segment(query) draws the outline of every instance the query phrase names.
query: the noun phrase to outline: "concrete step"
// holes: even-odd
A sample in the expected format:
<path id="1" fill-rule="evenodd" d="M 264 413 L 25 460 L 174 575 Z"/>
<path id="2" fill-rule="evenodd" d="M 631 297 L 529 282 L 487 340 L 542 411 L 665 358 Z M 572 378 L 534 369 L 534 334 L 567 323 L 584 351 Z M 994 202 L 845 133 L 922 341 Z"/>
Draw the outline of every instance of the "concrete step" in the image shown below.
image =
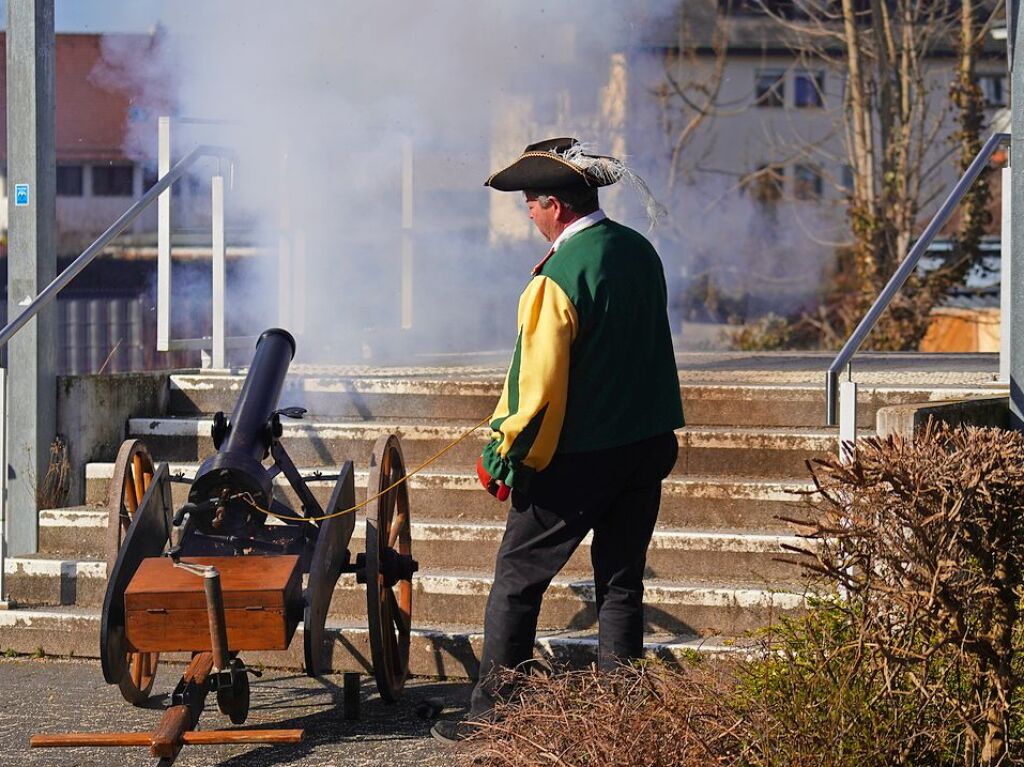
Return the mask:
<path id="1" fill-rule="evenodd" d="M 99 611 L 79 608 L 53 609 L 14 609 L 0 612 L 0 651 L 94 658 L 99 656 Z M 478 673 L 478 660 L 482 645 L 482 634 L 473 628 L 441 624 L 434 626 L 417 623 L 410 636 L 410 670 L 413 675 L 473 679 Z M 645 656 L 681 663 L 695 653 L 723 654 L 743 649 L 747 643 L 726 638 L 648 633 L 645 637 Z M 329 622 L 328 633 L 333 640 L 332 668 L 335 672 L 354 671 L 370 673 L 372 668 L 368 632 L 365 623 Z M 596 637 L 592 631 L 540 632 L 535 648 L 536 655 L 581 667 L 596 661 Z M 288 650 L 281 652 L 246 652 L 243 658 L 247 664 L 299 670 L 303 664 L 303 640 L 301 624 Z M 188 660 L 184 654 L 169 654 L 161 659 Z M 162 694 L 165 690 L 154 690 L 154 694 Z"/>
<path id="2" fill-rule="evenodd" d="M 73 558 L 47 557 L 44 553 L 26 557 L 7 557 L 4 561 L 5 583 L 9 596 L 19 604 L 36 605 L 64 605 L 97 606 L 102 605 L 106 587 L 106 561 Z"/>
<path id="3" fill-rule="evenodd" d="M 645 590 L 645 608 L 648 623 L 658 630 L 673 633 L 736 636 L 767 624 L 773 616 L 798 612 L 804 603 L 796 566 L 791 580 L 753 581 L 746 583 L 647 579 Z M 88 608 L 102 605 L 106 581 L 105 564 L 101 561 L 48 559 L 40 557 L 8 558 L 5 563 L 6 583 L 10 597 L 21 605 L 74 605 Z M 417 573 L 414 583 L 414 617 L 429 624 L 452 623 L 479 625 L 493 578 L 481 572 L 440 570 Z M 539 627 L 548 630 L 583 629 L 596 625 L 593 582 L 570 575 L 558 575 L 546 593 Z M 366 586 L 357 584 L 353 574 L 343 575 L 336 587 L 329 614 L 334 618 L 358 622 L 366 619 Z"/>
<path id="4" fill-rule="evenodd" d="M 788 428 L 687 427 L 677 433 L 680 451 L 674 473 L 681 475 L 722 475 L 807 478 L 806 461 L 835 453 L 838 448 L 837 431 Z M 296 465 L 336 467 L 346 460 L 353 460 L 358 468 L 367 467 L 374 442 L 381 434 L 394 433 L 400 437 L 407 465 L 410 469 L 429 459 L 467 433 L 467 425 L 448 422 L 418 425 L 395 422 L 369 422 L 311 421 L 285 423 L 282 440 Z M 144 439 L 156 459 L 163 461 L 201 461 L 215 452 L 210 435 L 212 421 L 204 418 L 134 418 L 129 420 L 129 436 Z M 474 465 L 489 435 L 489 429 L 479 428 L 432 464 L 434 469 L 453 468 L 462 471 Z"/>
<path id="5" fill-rule="evenodd" d="M 786 547 L 807 545 L 797 536 L 757 534 L 741 531 L 713 531 L 674 529 L 662 526 L 654 533 L 647 559 L 647 573 L 650 578 L 728 581 L 733 579 L 745 582 L 792 578 L 793 567 L 779 558 L 788 556 Z M 412 524 L 413 551 L 422 571 L 442 571 L 457 562 L 460 568 L 488 573 L 492 571 L 504 528 L 501 522 L 469 522 L 417 519 Z M 108 516 L 106 511 L 75 508 L 40 512 L 40 551 L 43 556 L 61 555 L 89 559 L 103 559 Z M 591 536 L 588 536 L 562 572 L 567 575 L 585 576 L 591 574 L 590 553 Z M 359 516 L 350 549 L 356 552 L 364 550 L 365 520 Z"/>
<path id="6" fill-rule="evenodd" d="M 288 376 L 280 400 L 281 406 L 299 406 L 307 408 L 311 415 L 360 420 L 391 419 L 435 419 L 479 421 L 491 413 L 501 392 L 503 376 L 490 374 L 483 378 L 461 378 L 457 380 L 405 375 L 400 370 L 392 376 Z M 170 375 L 170 413 L 186 416 L 209 415 L 219 411 L 231 414 L 244 380 L 244 376 L 212 373 Z"/>
<path id="7" fill-rule="evenodd" d="M 669 581 L 651 579 L 645 582 L 645 623 L 648 629 L 678 634 L 738 636 L 766 625 L 776 616 L 797 614 L 804 608 L 804 591 L 797 581 L 747 584 Z M 489 575 L 467 572 L 419 573 L 415 582 L 413 615 L 428 623 L 451 622 L 472 625 L 480 625 L 492 581 Z M 593 581 L 558 575 L 547 589 L 538 625 L 543 630 L 579 630 L 596 627 Z M 365 588 L 356 583 L 354 577 L 345 575 L 339 582 L 330 609 L 331 616 L 349 621 L 363 620 L 365 615 Z"/>
<path id="8" fill-rule="evenodd" d="M 746 531 L 768 533 L 790 532 L 790 525 L 780 522 L 779 517 L 806 517 L 810 512 L 809 492 L 814 489 L 812 482 L 800 480 L 776 481 L 726 476 L 670 476 L 663 483 L 660 523 L 672 528 Z M 409 479 L 411 509 L 415 519 L 491 522 L 504 522 L 509 505 L 497 502 L 481 488 L 475 473 L 431 471 L 427 469 Z M 86 502 L 94 506 L 105 505 L 113 463 L 89 463 L 86 468 Z M 364 500 L 368 474 L 365 457 L 355 472 L 357 501 Z M 298 507 L 297 499 L 284 478 L 279 476 L 275 481 L 276 492 L 294 508 Z M 321 504 L 327 504 L 334 482 L 310 482 L 311 489 Z M 172 474 L 189 478 L 194 477 L 199 464 L 174 462 L 168 466 Z M 172 491 L 175 505 L 179 506 L 187 500 L 188 484 L 175 482 Z M 313 467 L 306 467 L 299 470 L 306 477 L 314 471 Z M 47 548 L 48 551 L 64 551 L 59 548 Z"/>
<path id="9" fill-rule="evenodd" d="M 53 558 L 80 559 L 102 559 L 105 555 L 105 538 L 107 527 L 107 511 L 95 505 L 80 506 L 45 510 L 39 512 L 38 548 L 40 556 Z"/>
<path id="10" fill-rule="evenodd" d="M 313 416 L 341 420 L 456 420 L 479 421 L 491 413 L 501 392 L 504 370 L 467 376 L 450 369 L 443 378 L 398 368 L 387 375 L 290 375 L 280 403 L 306 407 Z M 821 427 L 824 422 L 825 396 L 822 384 L 790 383 L 757 384 L 707 381 L 682 383 L 681 388 L 687 422 L 692 426 L 788 426 Z M 204 373 L 196 374 L 175 374 L 170 377 L 170 413 L 181 416 L 208 415 L 218 411 L 231 413 L 244 379 L 242 375 Z M 952 386 L 916 386 L 861 387 L 859 392 L 858 421 L 865 428 L 873 426 L 876 411 L 882 406 L 991 394 L 991 388 Z M 749 371 L 748 382 L 759 379 L 758 371 Z"/>

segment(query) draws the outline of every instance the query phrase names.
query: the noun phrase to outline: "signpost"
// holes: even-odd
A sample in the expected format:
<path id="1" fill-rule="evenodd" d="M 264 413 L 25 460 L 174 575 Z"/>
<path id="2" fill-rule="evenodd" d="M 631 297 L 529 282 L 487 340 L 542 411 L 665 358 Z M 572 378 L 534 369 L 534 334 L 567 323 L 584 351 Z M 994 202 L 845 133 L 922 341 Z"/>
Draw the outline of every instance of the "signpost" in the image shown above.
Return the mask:
<path id="1" fill-rule="evenodd" d="M 55 65 L 54 0 L 7 0 L 6 83 L 7 109 L 7 174 L 13 194 L 8 197 L 8 317 L 17 315 L 25 298 L 31 300 L 56 276 L 55 141 Z M 13 555 L 31 553 L 37 550 L 38 518 L 36 484 L 42 482 L 48 468 L 50 448 L 55 432 L 56 388 L 56 305 L 49 306 L 25 327 L 8 345 L 8 402 L 15 403 L 7 419 L 7 459 L 5 467 L 7 488 L 7 552 Z"/>

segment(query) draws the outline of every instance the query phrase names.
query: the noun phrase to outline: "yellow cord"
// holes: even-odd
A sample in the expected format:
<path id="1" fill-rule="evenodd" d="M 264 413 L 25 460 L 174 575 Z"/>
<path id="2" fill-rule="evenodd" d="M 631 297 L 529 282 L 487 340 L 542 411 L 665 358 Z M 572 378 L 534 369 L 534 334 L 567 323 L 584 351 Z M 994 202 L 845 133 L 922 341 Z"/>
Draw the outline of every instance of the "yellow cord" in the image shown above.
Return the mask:
<path id="1" fill-rule="evenodd" d="M 267 515 L 281 520 L 309 522 L 321 521 L 355 512 L 371 503 L 407 481 L 411 477 L 437 460 L 443 455 L 469 437 L 479 428 L 490 421 L 490 415 L 465 432 L 459 437 L 410 471 L 401 478 L 375 495 L 356 505 L 343 510 L 320 516 L 312 517 L 283 515 L 263 508 L 256 503 L 251 494 L 247 492 L 238 494 L 232 497 L 242 500 L 253 508 Z"/>

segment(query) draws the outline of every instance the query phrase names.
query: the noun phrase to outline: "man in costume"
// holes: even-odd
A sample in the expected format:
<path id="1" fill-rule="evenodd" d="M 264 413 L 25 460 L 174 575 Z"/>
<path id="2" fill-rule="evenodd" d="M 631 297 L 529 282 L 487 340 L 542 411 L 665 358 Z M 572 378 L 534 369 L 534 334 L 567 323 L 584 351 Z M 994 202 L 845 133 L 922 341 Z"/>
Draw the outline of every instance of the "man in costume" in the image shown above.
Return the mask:
<path id="1" fill-rule="evenodd" d="M 476 467 L 482 484 L 499 501 L 512 500 L 487 605 L 479 681 L 472 694 L 469 720 L 489 717 L 498 692 L 494 673 L 531 660 L 543 593 L 588 533 L 593 531 L 591 550 L 599 627 L 598 662 L 602 670 L 641 657 L 643 648 L 643 571 L 659 508 L 661 483 L 676 461 L 678 446 L 673 430 L 684 425 L 678 378 L 667 312 L 667 296 L 662 264 L 653 246 L 643 235 L 608 218 L 598 205 L 598 188 L 628 177 L 645 199 L 652 217 L 656 206 L 642 181 L 617 159 L 588 154 L 575 139 L 562 138 L 531 144 L 511 166 L 492 175 L 484 184 L 499 191 L 523 191 L 531 219 L 552 247 L 534 270 L 519 303 L 517 340 L 502 394 L 490 423 L 492 434 Z M 463 722 L 437 722 L 432 733 L 441 740 L 459 740 L 473 729 Z"/>

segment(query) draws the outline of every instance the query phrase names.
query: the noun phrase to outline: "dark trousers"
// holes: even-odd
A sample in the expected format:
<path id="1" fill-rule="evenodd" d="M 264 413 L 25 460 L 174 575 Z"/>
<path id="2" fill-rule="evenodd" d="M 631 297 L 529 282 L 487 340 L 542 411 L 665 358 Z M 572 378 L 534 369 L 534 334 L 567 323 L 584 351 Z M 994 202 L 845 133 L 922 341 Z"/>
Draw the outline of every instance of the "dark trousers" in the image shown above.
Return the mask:
<path id="1" fill-rule="evenodd" d="M 652 536 L 660 504 L 661 482 L 675 463 L 678 448 L 675 434 L 669 433 L 632 444 L 601 451 L 556 455 L 547 468 L 533 476 L 528 493 L 514 492 L 504 534 L 497 557 L 494 580 L 486 608 L 479 680 L 472 694 L 470 717 L 486 716 L 493 707 L 497 688 L 491 675 L 497 668 L 514 668 L 532 657 L 542 598 L 550 582 L 564 566 L 589 531 L 593 531 L 591 550 L 599 631 L 598 662 L 602 670 L 614 668 L 618 663 L 641 657 L 643 642 L 643 578 L 647 549 Z"/>

